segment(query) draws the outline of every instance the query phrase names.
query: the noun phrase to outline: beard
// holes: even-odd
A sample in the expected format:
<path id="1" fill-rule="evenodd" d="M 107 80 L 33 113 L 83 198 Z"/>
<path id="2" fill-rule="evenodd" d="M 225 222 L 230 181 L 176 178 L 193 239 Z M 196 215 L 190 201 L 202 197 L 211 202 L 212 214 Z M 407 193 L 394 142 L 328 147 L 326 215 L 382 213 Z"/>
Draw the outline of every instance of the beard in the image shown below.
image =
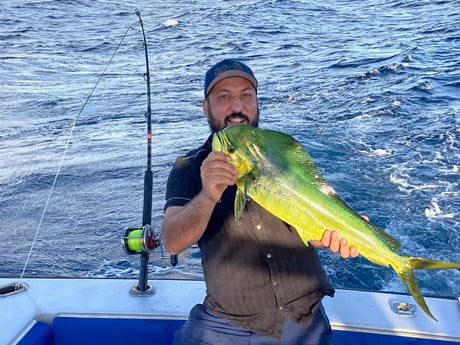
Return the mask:
<path id="1" fill-rule="evenodd" d="M 257 110 L 256 116 L 253 121 L 250 121 L 249 117 L 243 113 L 239 112 L 237 113 L 233 113 L 225 117 L 223 123 L 222 123 L 215 118 L 210 107 L 209 107 L 207 119 L 212 133 L 213 132 L 219 131 L 227 127 L 234 125 L 242 124 L 246 124 L 250 125 L 254 127 L 258 127 L 259 123 L 259 107 Z"/>

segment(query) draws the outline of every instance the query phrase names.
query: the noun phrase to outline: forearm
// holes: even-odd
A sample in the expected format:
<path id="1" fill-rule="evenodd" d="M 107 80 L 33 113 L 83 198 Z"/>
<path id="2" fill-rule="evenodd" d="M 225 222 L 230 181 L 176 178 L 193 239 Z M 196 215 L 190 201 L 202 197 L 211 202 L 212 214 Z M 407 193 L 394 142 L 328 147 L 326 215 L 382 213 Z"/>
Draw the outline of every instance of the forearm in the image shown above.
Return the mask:
<path id="1" fill-rule="evenodd" d="M 216 203 L 210 199 L 202 192 L 201 192 L 187 204 L 182 207 L 169 207 L 165 213 L 161 228 L 163 245 L 171 255 L 175 255 L 186 249 L 199 240 L 204 232 L 206 228 Z"/>

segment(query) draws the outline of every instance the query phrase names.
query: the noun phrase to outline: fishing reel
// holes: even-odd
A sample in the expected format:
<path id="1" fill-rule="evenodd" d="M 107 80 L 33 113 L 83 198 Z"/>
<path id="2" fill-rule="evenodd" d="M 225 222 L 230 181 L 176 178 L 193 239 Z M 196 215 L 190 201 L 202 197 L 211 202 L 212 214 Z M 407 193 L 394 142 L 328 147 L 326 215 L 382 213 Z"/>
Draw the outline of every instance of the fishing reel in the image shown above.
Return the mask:
<path id="1" fill-rule="evenodd" d="M 125 253 L 129 255 L 140 254 L 140 261 L 141 263 L 139 273 L 138 283 L 133 286 L 130 290 L 130 294 L 134 296 L 149 296 L 155 294 L 155 288 L 148 283 L 148 267 L 149 255 L 152 251 L 160 246 L 160 242 L 159 235 L 157 236 L 151 225 L 143 225 L 143 227 L 129 228 L 125 230 L 121 239 L 121 243 Z"/>
<path id="2" fill-rule="evenodd" d="M 123 248 L 126 254 L 130 255 L 139 254 L 148 254 L 160 246 L 159 236 L 156 235 L 151 225 L 146 225 L 141 228 L 138 227 L 134 228 L 127 228 L 124 233 L 122 237 L 121 242 Z"/>
<path id="3" fill-rule="evenodd" d="M 130 255 L 137 254 L 149 254 L 155 249 L 161 246 L 160 234 L 156 234 L 151 225 L 146 225 L 142 228 L 127 228 L 124 232 L 121 241 L 122 246 L 126 254 Z M 178 262 L 178 255 L 170 255 L 170 262 L 172 266 L 176 266 Z"/>

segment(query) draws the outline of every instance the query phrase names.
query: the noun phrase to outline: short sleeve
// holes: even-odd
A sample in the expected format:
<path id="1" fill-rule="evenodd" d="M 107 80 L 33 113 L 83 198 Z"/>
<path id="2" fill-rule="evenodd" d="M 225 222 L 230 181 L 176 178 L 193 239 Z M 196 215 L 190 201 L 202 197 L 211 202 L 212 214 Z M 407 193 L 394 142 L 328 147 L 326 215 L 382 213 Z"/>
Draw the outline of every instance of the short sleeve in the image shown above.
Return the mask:
<path id="1" fill-rule="evenodd" d="M 165 209 L 171 206 L 183 206 L 193 199 L 199 192 L 201 188 L 201 181 L 199 181 L 199 186 L 196 180 L 196 173 L 191 161 L 185 156 L 181 156 L 177 158 L 168 178 L 166 192 L 166 202 L 164 208 Z"/>

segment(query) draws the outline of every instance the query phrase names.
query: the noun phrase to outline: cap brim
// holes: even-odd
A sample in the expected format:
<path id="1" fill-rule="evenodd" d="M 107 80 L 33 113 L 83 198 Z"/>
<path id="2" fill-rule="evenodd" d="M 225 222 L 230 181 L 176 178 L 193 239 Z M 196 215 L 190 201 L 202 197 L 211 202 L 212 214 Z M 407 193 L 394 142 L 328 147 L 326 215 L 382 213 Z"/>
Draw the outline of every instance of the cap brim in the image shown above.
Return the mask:
<path id="1" fill-rule="evenodd" d="M 229 70 L 222 73 L 211 82 L 208 87 L 206 91 L 206 95 L 208 95 L 213 87 L 220 81 L 226 78 L 233 77 L 241 77 L 246 79 L 253 85 L 256 90 L 258 85 L 258 84 L 256 79 L 254 77 L 247 73 L 243 71 L 239 70 Z"/>

